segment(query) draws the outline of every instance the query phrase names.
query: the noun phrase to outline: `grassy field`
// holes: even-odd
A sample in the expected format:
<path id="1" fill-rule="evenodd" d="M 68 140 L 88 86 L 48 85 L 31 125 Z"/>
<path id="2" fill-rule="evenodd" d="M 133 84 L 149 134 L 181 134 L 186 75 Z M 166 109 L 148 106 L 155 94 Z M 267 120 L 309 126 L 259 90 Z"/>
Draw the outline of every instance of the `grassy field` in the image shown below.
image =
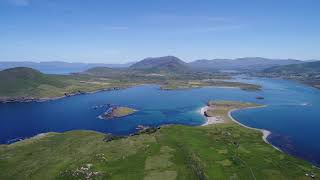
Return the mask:
<path id="1" fill-rule="evenodd" d="M 110 135 L 89 131 L 73 131 L 62 133 L 51 133 L 9 145 L 0 145 L 0 179 L 121 179 L 136 180 L 145 179 L 149 180 L 160 179 L 266 179 L 310 179 L 304 174 L 313 172 L 319 177 L 319 171 L 307 162 L 290 156 L 279 151 L 263 141 L 261 132 L 244 128 L 234 123 L 228 123 L 198 127 L 192 127 L 176 125 L 163 127 L 153 133 L 148 133 L 122 138 L 116 138 L 112 141 L 104 140 Z M 241 103 L 233 104 L 228 108 L 243 107 L 249 107 Z M 221 103 L 225 108 L 226 102 Z M 226 114 L 221 112 L 217 114 Z"/>
<path id="2" fill-rule="evenodd" d="M 177 80 L 175 81 L 168 81 L 161 85 L 161 89 L 164 90 L 169 90 L 188 89 L 192 88 L 211 87 L 222 87 L 239 88 L 243 90 L 252 91 L 257 91 L 261 89 L 261 86 L 252 84 L 241 83 L 237 82 L 226 81 L 218 80 L 209 80 L 211 81 L 205 80 L 193 80 L 187 81 L 189 80 L 182 81 Z"/>

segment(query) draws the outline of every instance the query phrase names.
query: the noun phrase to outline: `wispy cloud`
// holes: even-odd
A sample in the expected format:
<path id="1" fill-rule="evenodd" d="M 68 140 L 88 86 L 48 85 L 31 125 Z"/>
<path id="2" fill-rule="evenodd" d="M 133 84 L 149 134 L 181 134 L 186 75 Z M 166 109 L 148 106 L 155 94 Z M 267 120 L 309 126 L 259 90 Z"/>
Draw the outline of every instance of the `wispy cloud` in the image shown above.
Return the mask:
<path id="1" fill-rule="evenodd" d="M 10 3 L 17 6 L 26 6 L 30 5 L 31 1 L 32 0 L 8 0 L 9 2 Z"/>

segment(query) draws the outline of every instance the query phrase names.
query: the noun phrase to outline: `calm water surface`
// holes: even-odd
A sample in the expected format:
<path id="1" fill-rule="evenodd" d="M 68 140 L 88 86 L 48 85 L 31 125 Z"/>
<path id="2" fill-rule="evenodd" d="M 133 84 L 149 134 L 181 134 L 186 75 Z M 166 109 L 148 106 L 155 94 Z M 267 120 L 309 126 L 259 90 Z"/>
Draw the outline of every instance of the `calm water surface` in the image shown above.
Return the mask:
<path id="1" fill-rule="evenodd" d="M 320 164 L 320 145 L 319 141 L 320 135 L 320 90 L 293 82 L 281 80 L 261 79 L 236 79 L 239 81 L 255 83 L 263 86 L 263 90 L 258 92 L 250 92 L 229 88 L 206 88 L 185 90 L 167 91 L 161 91 L 157 85 L 147 85 L 116 91 L 102 92 L 71 97 L 52 101 L 37 103 L 24 103 L 0 104 L 0 143 L 8 143 L 15 139 L 25 138 L 33 136 L 40 133 L 49 132 L 61 132 L 78 129 L 94 130 L 106 133 L 110 133 L 122 135 L 133 133 L 138 125 L 155 126 L 166 124 L 182 124 L 195 126 L 203 124 L 204 120 L 197 112 L 207 101 L 212 99 L 223 100 L 233 100 L 249 102 L 254 102 L 268 105 L 267 107 L 256 109 L 241 110 L 231 113 L 235 118 L 242 123 L 248 126 L 270 130 L 272 134 L 268 139 L 271 143 L 285 151 L 308 160 L 316 164 Z M 96 109 L 92 107 L 103 105 L 108 103 L 123 106 L 128 106 L 139 110 L 136 114 L 126 117 L 110 120 L 103 120 L 96 118 L 106 110 L 104 107 Z M 264 96 L 265 100 L 257 100 L 255 96 Z"/>

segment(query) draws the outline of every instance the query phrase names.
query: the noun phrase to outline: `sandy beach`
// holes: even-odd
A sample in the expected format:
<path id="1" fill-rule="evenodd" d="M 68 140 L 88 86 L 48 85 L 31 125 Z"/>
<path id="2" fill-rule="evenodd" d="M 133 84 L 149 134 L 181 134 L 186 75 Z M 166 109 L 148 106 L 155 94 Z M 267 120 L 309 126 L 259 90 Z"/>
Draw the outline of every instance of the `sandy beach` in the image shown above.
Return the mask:
<path id="1" fill-rule="evenodd" d="M 232 117 L 231 113 L 234 111 L 238 110 L 240 109 L 233 109 L 228 112 L 228 114 L 229 118 L 234 122 L 238 124 L 243 127 L 250 129 L 255 130 L 262 132 L 263 136 L 262 137 L 263 141 L 272 146 L 276 149 L 280 151 L 281 151 L 280 149 L 272 145 L 267 139 L 268 137 L 271 133 L 270 131 L 263 129 L 253 128 L 245 125 L 239 122 Z M 212 124 L 224 123 L 224 120 L 222 118 L 216 117 L 208 117 L 204 114 L 208 109 L 213 107 L 205 106 L 199 110 L 199 112 L 206 120 L 206 122 L 201 126 L 206 126 Z M 245 108 L 243 109 L 255 108 L 257 107 L 250 107 L 249 108 Z"/>
<path id="2" fill-rule="evenodd" d="M 206 107 L 202 107 L 199 111 L 200 114 L 204 116 L 203 117 L 207 120 L 206 121 L 204 124 L 201 125 L 204 126 L 212 124 L 224 123 L 224 122 L 223 118 L 217 117 L 209 117 L 205 116 L 204 112 L 205 114 L 205 111 L 209 110 L 207 109 L 211 107 L 207 106 L 204 106 Z"/>

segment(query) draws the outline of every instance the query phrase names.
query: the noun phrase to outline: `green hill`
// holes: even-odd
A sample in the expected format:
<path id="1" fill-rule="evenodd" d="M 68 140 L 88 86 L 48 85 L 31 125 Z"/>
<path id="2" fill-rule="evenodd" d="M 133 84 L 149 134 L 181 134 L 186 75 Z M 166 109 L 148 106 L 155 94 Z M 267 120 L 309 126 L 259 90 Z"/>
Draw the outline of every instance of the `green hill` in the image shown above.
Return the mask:
<path id="1" fill-rule="evenodd" d="M 80 94 L 84 92 L 97 91 L 95 90 L 117 87 L 127 86 L 127 84 L 111 84 L 104 79 L 91 78 L 90 76 L 84 75 L 52 75 L 44 74 L 39 71 L 30 68 L 22 67 L 17 67 L 0 71 L 0 102 L 24 101 L 35 100 L 41 98 L 50 98 Z"/>
<path id="2" fill-rule="evenodd" d="M 5 69 L 7 70 L 0 71 L 0 92 L 1 96 L 26 96 L 41 85 L 45 85 L 52 86 L 57 88 L 64 87 L 65 85 L 57 76 L 51 75 L 46 75 L 42 73 L 41 72 L 30 68 L 22 67 L 16 67 L 18 68 Z"/>

